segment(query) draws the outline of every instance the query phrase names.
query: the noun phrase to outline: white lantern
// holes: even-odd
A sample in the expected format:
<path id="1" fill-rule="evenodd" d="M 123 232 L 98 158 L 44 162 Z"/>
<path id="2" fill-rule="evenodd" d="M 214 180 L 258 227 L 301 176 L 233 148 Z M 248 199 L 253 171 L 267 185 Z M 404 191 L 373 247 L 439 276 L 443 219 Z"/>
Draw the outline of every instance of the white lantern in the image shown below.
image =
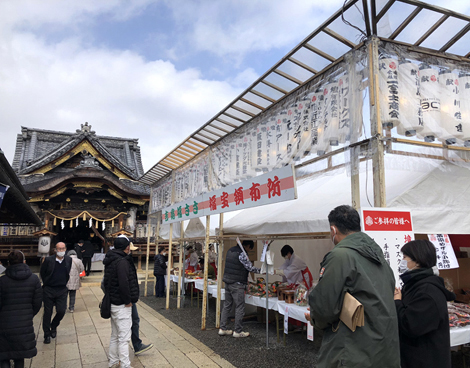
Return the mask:
<path id="1" fill-rule="evenodd" d="M 310 106 L 313 93 L 306 96 L 300 100 L 299 105 L 299 117 L 300 117 L 298 130 L 300 131 L 296 137 L 297 145 L 297 153 L 293 160 L 299 160 L 304 157 L 310 153 L 311 139 L 311 110 Z"/>
<path id="2" fill-rule="evenodd" d="M 461 124 L 462 120 L 460 109 L 459 82 L 458 74 L 451 72 L 449 69 L 445 68 L 439 72 L 439 80 L 441 104 L 441 122 L 442 132 L 438 139 L 447 144 L 455 144 L 457 140 L 463 137 L 462 126 Z"/>
<path id="3" fill-rule="evenodd" d="M 391 129 L 399 124 L 400 120 L 399 99 L 398 63 L 397 60 L 390 58 L 381 58 L 379 61 L 379 91 L 380 113 L 382 124 L 384 128 L 389 128 Z"/>
<path id="4" fill-rule="evenodd" d="M 311 151 L 315 153 L 319 156 L 324 155 L 328 149 L 330 143 L 323 139 L 324 131 L 324 120 L 323 116 L 324 102 L 324 97 L 323 88 L 320 87 L 316 90 L 311 99 L 310 107 L 312 112 L 310 121 L 311 125 Z"/>
<path id="5" fill-rule="evenodd" d="M 424 139 L 427 142 L 431 142 L 441 135 L 440 121 L 441 113 L 441 106 L 438 72 L 423 62 L 420 67 L 420 84 L 421 106 L 423 117 L 423 129 L 419 132 L 417 132 L 417 136 Z"/>
<path id="6" fill-rule="evenodd" d="M 323 88 L 324 99 L 323 112 L 324 127 L 323 140 L 328 143 L 332 146 L 338 146 L 339 142 L 339 86 L 338 82 L 333 82 L 329 81 Z"/>
<path id="7" fill-rule="evenodd" d="M 38 252 L 41 253 L 48 254 L 50 250 L 51 240 L 50 236 L 42 236 L 39 238 L 38 245 Z"/>
<path id="8" fill-rule="evenodd" d="M 419 65 L 406 60 L 404 60 L 399 62 L 398 81 L 400 87 L 399 94 L 399 99 L 400 105 L 399 109 L 400 113 L 400 120 L 397 126 L 397 134 L 405 136 L 414 136 L 423 129 L 423 120 L 421 108 L 420 89 Z"/>
<path id="9" fill-rule="evenodd" d="M 460 138 L 463 140 L 466 147 L 470 147 L 470 73 L 466 72 L 461 72 L 459 76 L 460 94 L 460 103 L 462 118 L 461 120 L 463 136 Z"/>

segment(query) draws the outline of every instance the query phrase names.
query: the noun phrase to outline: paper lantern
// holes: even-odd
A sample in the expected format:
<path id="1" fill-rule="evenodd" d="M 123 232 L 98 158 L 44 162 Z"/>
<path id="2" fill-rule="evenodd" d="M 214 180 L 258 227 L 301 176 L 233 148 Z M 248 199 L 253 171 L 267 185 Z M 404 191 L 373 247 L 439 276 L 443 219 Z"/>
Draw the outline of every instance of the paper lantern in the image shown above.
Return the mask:
<path id="1" fill-rule="evenodd" d="M 423 129 L 423 120 L 421 108 L 420 89 L 419 65 L 404 59 L 399 62 L 398 77 L 398 83 L 400 87 L 399 94 L 399 102 L 400 120 L 397 126 L 397 133 L 400 135 L 409 137 L 414 135 Z"/>
<path id="2" fill-rule="evenodd" d="M 311 115 L 311 151 L 315 153 L 319 156 L 325 154 L 328 149 L 329 145 L 329 141 L 323 140 L 324 130 L 324 120 L 323 116 L 324 102 L 324 97 L 323 88 L 320 87 L 316 90 L 311 99 L 310 107 L 312 112 Z"/>
<path id="3" fill-rule="evenodd" d="M 463 135 L 461 138 L 464 142 L 465 147 L 470 147 L 470 72 L 461 72 L 459 76 L 460 94 L 460 105 L 462 117 L 461 121 L 462 127 L 462 131 Z"/>
<path id="4" fill-rule="evenodd" d="M 439 73 L 439 80 L 441 105 L 441 134 L 438 139 L 447 144 L 455 144 L 457 140 L 463 137 L 462 127 L 461 123 L 462 119 L 460 110 L 459 81 L 458 74 L 454 73 L 449 68 L 442 68 Z"/>
<path id="5" fill-rule="evenodd" d="M 424 139 L 427 142 L 432 142 L 441 135 L 440 121 L 441 113 L 441 107 L 439 82 L 439 76 L 437 71 L 423 62 L 420 66 L 420 100 L 423 117 L 423 129 L 419 132 L 417 132 L 417 136 Z"/>
<path id="6" fill-rule="evenodd" d="M 328 143 L 332 146 L 338 146 L 339 142 L 339 86 L 338 82 L 329 81 L 323 88 L 324 101 L 323 108 L 323 117 L 324 125 L 323 140 Z"/>
<path id="7" fill-rule="evenodd" d="M 51 241 L 51 237 L 47 236 L 42 236 L 39 238 L 38 245 L 38 252 L 48 254 L 50 250 Z"/>
<path id="8" fill-rule="evenodd" d="M 311 116 L 311 110 L 310 106 L 313 93 L 306 96 L 300 100 L 299 105 L 299 124 L 296 133 L 295 139 L 297 143 L 297 152 L 294 160 L 298 161 L 310 153 L 311 141 L 311 126 L 310 122 Z"/>
<path id="9" fill-rule="evenodd" d="M 380 112 L 382 127 L 391 129 L 399 124 L 400 120 L 399 92 L 398 69 L 398 64 L 397 60 L 391 58 L 383 57 L 379 60 L 379 94 Z"/>

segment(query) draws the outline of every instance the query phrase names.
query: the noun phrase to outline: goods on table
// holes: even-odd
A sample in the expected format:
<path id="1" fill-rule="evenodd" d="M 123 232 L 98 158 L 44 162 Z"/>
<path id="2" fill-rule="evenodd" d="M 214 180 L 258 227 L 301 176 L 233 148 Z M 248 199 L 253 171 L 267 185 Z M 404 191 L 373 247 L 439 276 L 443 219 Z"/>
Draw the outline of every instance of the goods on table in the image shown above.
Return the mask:
<path id="1" fill-rule="evenodd" d="M 254 283 L 250 282 L 248 286 L 248 293 L 254 296 L 258 296 L 265 297 L 266 293 L 265 288 L 265 282 L 264 278 L 258 278 L 256 283 Z M 268 290 L 269 294 L 268 297 L 275 297 L 277 292 L 277 290 L 281 282 L 277 281 L 276 282 L 268 284 Z"/>
<path id="2" fill-rule="evenodd" d="M 449 327 L 462 327 L 470 324 L 470 306 L 466 304 L 460 303 L 448 303 L 449 323 Z"/>
<path id="3" fill-rule="evenodd" d="M 296 305 L 301 306 L 306 306 L 308 303 L 308 298 L 307 300 L 308 294 L 308 288 L 302 283 L 296 288 L 295 292 L 295 296 L 294 300 Z"/>

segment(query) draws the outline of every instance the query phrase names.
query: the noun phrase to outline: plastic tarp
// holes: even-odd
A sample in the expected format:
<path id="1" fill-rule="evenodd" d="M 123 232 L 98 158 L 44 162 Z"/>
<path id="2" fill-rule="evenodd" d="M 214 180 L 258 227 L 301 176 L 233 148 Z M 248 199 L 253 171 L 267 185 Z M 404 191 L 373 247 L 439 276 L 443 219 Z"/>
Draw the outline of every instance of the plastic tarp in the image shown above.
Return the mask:
<path id="1" fill-rule="evenodd" d="M 414 233 L 470 234 L 470 169 L 445 162 L 437 165 L 423 165 L 420 170 L 413 171 L 400 169 L 398 165 L 386 170 L 386 194 L 388 207 L 400 209 L 409 209 L 412 213 Z M 345 171 L 308 180 L 297 181 L 298 199 L 244 210 L 224 224 L 224 234 L 248 234 L 252 235 L 273 234 L 290 234 L 328 232 L 329 226 L 327 218 L 330 211 L 337 206 L 351 203 L 351 179 Z M 368 171 L 364 170 L 360 173 L 361 207 L 371 207 L 368 201 L 373 204 L 373 186 L 372 171 L 370 167 Z"/>

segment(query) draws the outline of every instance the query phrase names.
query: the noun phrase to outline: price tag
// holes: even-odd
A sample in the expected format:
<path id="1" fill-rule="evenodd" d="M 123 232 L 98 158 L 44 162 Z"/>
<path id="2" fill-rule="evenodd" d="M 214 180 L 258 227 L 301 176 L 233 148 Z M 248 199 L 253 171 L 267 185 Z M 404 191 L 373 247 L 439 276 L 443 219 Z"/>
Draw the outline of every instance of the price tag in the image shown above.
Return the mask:
<path id="1" fill-rule="evenodd" d="M 289 307 L 286 303 L 285 307 L 284 316 L 284 333 L 287 334 L 288 334 L 288 313 Z"/>
<path id="2" fill-rule="evenodd" d="M 314 329 L 313 325 L 309 322 L 307 324 L 307 339 L 311 341 L 314 341 Z"/>

